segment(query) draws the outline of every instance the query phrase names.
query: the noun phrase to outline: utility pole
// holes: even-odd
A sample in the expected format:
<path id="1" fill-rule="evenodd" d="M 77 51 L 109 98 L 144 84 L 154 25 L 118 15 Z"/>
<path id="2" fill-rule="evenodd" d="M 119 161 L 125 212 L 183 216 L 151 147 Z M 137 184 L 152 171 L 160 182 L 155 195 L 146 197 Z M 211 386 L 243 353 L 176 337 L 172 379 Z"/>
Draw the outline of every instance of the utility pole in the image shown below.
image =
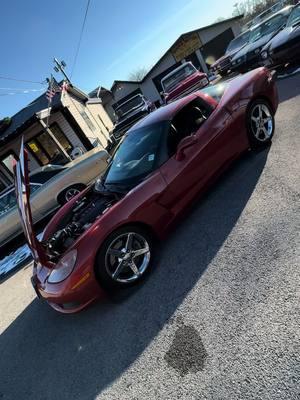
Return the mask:
<path id="1" fill-rule="evenodd" d="M 70 86 L 72 86 L 72 84 L 69 77 L 68 76 L 65 71 L 66 64 L 63 60 L 61 61 L 60 61 L 56 58 L 54 58 L 54 65 L 55 63 L 54 70 L 57 72 L 61 72 Z"/>

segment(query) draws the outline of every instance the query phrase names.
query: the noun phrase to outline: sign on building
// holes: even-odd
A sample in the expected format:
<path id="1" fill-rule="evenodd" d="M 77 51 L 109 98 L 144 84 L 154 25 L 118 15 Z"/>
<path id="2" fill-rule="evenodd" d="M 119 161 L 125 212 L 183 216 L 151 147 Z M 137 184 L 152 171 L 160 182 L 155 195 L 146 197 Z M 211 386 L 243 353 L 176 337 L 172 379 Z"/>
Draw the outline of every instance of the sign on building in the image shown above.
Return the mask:
<path id="1" fill-rule="evenodd" d="M 177 62 L 178 62 L 185 58 L 194 52 L 202 46 L 202 43 L 197 32 L 195 32 L 185 36 L 184 36 L 177 41 L 172 47 L 171 51 L 176 61 Z"/>

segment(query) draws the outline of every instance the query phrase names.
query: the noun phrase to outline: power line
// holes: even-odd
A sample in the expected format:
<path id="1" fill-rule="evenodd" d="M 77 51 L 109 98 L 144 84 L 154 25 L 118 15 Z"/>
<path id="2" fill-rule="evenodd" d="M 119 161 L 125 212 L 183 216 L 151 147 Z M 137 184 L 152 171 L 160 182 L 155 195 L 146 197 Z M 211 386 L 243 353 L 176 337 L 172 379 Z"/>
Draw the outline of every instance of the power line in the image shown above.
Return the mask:
<path id="1" fill-rule="evenodd" d="M 25 90 L 17 92 L 1 93 L 0 92 L 0 96 L 6 96 L 20 94 L 26 94 L 34 92 L 40 92 L 45 90 L 43 89 L 31 89 L 29 90 Z"/>
<path id="2" fill-rule="evenodd" d="M 23 91 L 21 92 L 28 91 L 40 91 L 45 89 L 41 88 L 43 89 L 32 89 L 20 88 L 16 88 L 0 87 L 0 90 L 18 91 Z"/>
<path id="3" fill-rule="evenodd" d="M 28 80 L 19 79 L 15 78 L 0 76 L 0 79 L 7 80 L 22 82 L 31 83 L 44 85 L 45 84 L 44 82 L 40 82 Z"/>
<path id="4" fill-rule="evenodd" d="M 88 0 L 87 3 L 86 9 L 84 17 L 82 26 L 78 43 L 76 51 L 75 56 L 71 73 L 71 78 L 72 76 L 74 71 L 78 56 L 82 39 L 84 29 L 87 17 L 89 7 L 90 3 L 90 0 Z"/>

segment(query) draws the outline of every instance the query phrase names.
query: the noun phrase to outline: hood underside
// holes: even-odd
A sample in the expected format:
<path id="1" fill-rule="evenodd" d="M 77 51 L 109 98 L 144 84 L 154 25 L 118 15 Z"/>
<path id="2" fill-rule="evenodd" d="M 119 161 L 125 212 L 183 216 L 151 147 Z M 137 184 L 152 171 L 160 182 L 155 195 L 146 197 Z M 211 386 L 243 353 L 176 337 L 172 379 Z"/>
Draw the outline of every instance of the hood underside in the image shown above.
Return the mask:
<path id="1" fill-rule="evenodd" d="M 33 225 L 32 214 L 30 204 L 30 187 L 29 182 L 28 159 L 28 154 L 24 147 L 24 142 L 22 137 L 21 143 L 19 157 L 14 163 L 14 172 L 16 196 L 18 209 L 24 234 L 34 260 L 38 264 L 42 264 L 50 268 L 52 263 L 47 260 L 47 257 L 42 245 L 36 237 Z"/>

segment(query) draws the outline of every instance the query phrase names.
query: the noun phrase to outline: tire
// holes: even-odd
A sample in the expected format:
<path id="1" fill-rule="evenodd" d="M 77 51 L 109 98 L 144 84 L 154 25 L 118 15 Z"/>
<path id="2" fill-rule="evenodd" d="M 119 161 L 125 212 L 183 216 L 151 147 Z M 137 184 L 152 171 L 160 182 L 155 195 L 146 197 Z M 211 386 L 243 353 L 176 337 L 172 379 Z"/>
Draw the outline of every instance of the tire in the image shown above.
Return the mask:
<path id="1" fill-rule="evenodd" d="M 96 258 L 95 269 L 95 274 L 101 286 L 110 291 L 131 286 L 140 282 L 150 270 L 153 259 L 153 237 L 147 230 L 138 226 L 133 225 L 131 226 L 126 226 L 115 231 L 107 238 L 100 248 Z M 144 251 L 141 255 L 135 255 L 133 252 Z"/>
<path id="2" fill-rule="evenodd" d="M 67 203 L 70 199 L 79 193 L 87 187 L 83 184 L 75 184 L 69 187 L 64 190 L 58 195 L 57 200 L 60 205 L 63 205 Z"/>
<path id="3" fill-rule="evenodd" d="M 273 110 L 271 108 L 269 103 L 263 99 L 258 99 L 252 102 L 247 112 L 247 130 L 250 146 L 252 150 L 260 149 L 265 147 L 271 143 L 275 128 L 275 123 Z"/>

